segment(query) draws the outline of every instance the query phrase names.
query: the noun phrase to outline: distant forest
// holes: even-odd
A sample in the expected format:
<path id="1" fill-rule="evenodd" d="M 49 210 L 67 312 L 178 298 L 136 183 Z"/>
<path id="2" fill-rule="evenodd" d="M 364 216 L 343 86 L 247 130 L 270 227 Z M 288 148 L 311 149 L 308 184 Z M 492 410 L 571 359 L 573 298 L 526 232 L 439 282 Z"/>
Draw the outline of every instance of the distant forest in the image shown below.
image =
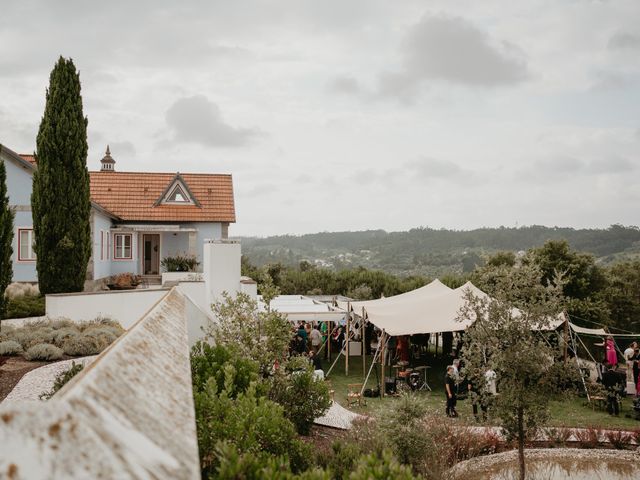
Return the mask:
<path id="1" fill-rule="evenodd" d="M 263 238 L 242 237 L 243 254 L 254 265 L 261 266 L 278 262 L 290 266 L 298 266 L 302 261 L 340 271 L 360 266 L 372 269 L 377 269 L 398 275 L 426 275 L 431 277 L 471 272 L 477 266 L 482 266 L 487 257 L 499 251 L 509 251 L 518 252 L 541 246 L 548 240 L 566 239 L 573 249 L 593 254 L 599 263 L 605 265 L 640 257 L 640 229 L 635 226 L 613 225 L 606 229 L 579 229 L 541 226 L 485 228 L 463 231 L 421 227 L 404 232 L 387 232 L 383 230 L 375 230 L 355 232 L 326 232 L 296 236 L 288 235 Z"/>

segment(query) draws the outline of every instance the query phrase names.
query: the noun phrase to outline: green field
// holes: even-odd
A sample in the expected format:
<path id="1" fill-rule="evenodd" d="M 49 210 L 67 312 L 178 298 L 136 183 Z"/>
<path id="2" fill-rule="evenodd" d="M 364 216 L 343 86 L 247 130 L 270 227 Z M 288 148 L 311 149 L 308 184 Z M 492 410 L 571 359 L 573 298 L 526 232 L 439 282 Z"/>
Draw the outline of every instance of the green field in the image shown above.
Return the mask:
<path id="1" fill-rule="evenodd" d="M 565 398 L 555 398 L 550 403 L 550 410 L 551 416 L 548 426 L 581 427 L 616 428 L 631 429 L 640 427 L 640 422 L 624 416 L 632 414 L 632 397 L 623 399 L 619 418 L 611 416 L 605 411 L 591 408 L 586 402 L 586 398 L 578 396 L 569 396 Z M 347 406 L 348 384 L 362 383 L 364 377 L 361 357 L 351 356 L 349 362 L 349 376 L 345 375 L 344 356 L 340 359 L 327 379 L 335 393 L 335 400 L 343 406 Z M 436 412 L 441 412 L 443 420 L 449 421 L 444 413 L 445 399 L 443 382 L 445 367 L 442 359 L 436 359 L 431 362 L 432 367 L 429 371 L 428 381 L 433 391 L 421 391 L 416 393 Z M 397 397 L 387 397 L 381 398 L 366 398 L 366 406 L 360 407 L 356 406 L 349 408 L 356 412 L 374 416 L 380 415 Z M 472 425 L 477 424 L 472 414 L 471 403 L 467 400 L 458 401 L 458 411 L 461 417 L 452 421 Z M 373 372 L 366 387 L 375 388 L 377 384 L 375 375 Z M 497 421 L 490 418 L 485 425 L 498 425 Z M 322 364 L 326 373 L 330 365 L 327 361 Z M 367 368 L 370 364 L 372 357 L 367 357 Z M 387 366 L 387 376 L 389 376 L 389 371 Z"/>

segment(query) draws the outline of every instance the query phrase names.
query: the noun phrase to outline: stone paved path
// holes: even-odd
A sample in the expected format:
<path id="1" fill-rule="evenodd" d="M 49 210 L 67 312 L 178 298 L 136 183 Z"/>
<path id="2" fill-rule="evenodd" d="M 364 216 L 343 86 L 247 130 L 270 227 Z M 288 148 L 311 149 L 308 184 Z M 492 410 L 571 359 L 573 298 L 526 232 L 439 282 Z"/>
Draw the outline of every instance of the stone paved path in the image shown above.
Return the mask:
<path id="1" fill-rule="evenodd" d="M 70 368 L 73 361 L 77 364 L 81 363 L 86 366 L 94 360 L 97 356 L 89 356 L 49 364 L 28 372 L 19 382 L 8 395 L 0 404 L 4 406 L 8 404 L 28 400 L 39 400 L 39 396 L 44 392 L 52 389 L 56 376 L 60 373 Z"/>

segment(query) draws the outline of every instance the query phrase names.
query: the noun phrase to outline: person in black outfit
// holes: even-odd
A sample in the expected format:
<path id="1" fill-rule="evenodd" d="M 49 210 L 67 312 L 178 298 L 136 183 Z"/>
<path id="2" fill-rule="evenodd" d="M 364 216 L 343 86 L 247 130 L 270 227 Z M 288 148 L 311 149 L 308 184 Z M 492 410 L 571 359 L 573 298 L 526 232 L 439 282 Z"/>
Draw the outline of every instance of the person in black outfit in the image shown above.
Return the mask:
<path id="1" fill-rule="evenodd" d="M 614 365 L 608 365 L 608 369 L 603 375 L 602 383 L 607 390 L 607 410 L 610 415 L 619 416 L 619 401 L 618 397 L 621 381 L 620 376 L 614 369 Z"/>
<path id="2" fill-rule="evenodd" d="M 312 363 L 314 370 L 322 370 L 322 365 L 320 357 L 315 354 L 313 350 L 310 350 L 308 354 L 310 362 Z"/>
<path id="3" fill-rule="evenodd" d="M 445 376 L 445 383 L 446 405 L 446 413 L 448 417 L 457 417 L 458 414 L 455 408 L 457 403 L 456 392 L 456 384 L 454 370 L 452 366 L 447 367 L 447 372 Z"/>

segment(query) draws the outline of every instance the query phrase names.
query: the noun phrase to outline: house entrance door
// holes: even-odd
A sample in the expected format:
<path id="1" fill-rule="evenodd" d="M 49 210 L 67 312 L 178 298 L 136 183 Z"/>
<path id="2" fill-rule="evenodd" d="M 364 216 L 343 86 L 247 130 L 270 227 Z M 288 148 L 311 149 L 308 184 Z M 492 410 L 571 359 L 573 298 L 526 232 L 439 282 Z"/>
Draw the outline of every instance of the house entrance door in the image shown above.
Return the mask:
<path id="1" fill-rule="evenodd" d="M 143 234 L 143 275 L 159 275 L 160 259 L 160 234 Z"/>

